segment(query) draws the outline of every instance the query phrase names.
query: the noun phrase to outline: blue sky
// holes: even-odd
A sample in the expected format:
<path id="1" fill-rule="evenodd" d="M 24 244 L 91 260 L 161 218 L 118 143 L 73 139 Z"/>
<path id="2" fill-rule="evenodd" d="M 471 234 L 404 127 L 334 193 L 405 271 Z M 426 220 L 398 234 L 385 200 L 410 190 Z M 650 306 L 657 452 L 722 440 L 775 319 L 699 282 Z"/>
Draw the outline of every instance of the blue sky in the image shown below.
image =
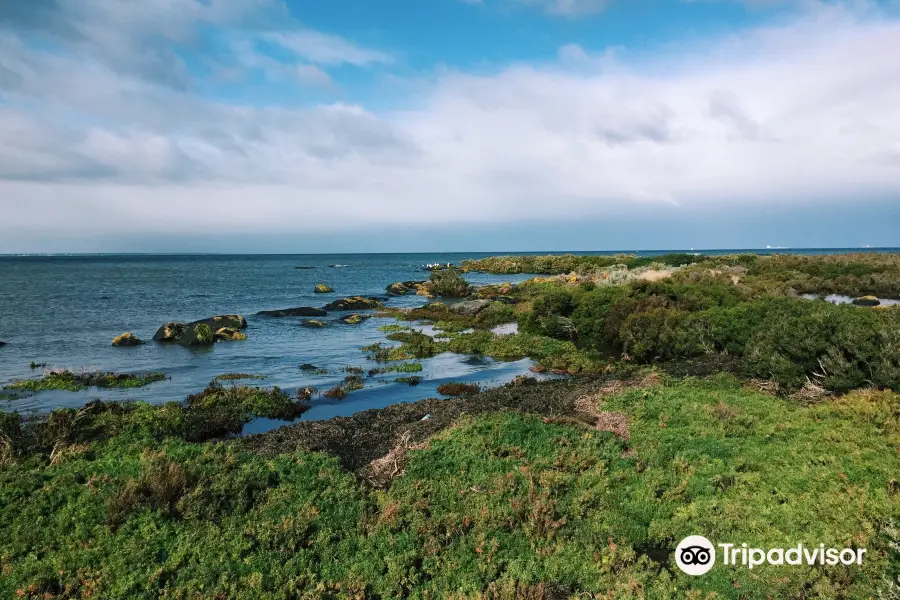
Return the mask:
<path id="1" fill-rule="evenodd" d="M 476 0 L 302 2 L 289 0 L 34 0 L 0 7 L 0 252 L 131 251 L 314 252 L 713 248 L 718 247 L 900 245 L 900 6 L 894 2 L 790 0 Z"/>

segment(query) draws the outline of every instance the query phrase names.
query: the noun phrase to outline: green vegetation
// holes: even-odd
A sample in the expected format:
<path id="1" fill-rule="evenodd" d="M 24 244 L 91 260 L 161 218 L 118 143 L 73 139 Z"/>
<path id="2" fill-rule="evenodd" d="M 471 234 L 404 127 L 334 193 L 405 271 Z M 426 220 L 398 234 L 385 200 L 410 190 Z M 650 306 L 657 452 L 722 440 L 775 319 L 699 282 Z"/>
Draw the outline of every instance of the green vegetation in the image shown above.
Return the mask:
<path id="1" fill-rule="evenodd" d="M 247 380 L 263 380 L 267 377 L 264 375 L 241 373 L 228 373 L 226 374 L 222 374 L 215 377 L 216 381 L 230 381 L 246 379 Z"/>
<path id="2" fill-rule="evenodd" d="M 427 286 L 428 291 L 431 295 L 454 298 L 460 298 L 468 296 L 471 291 L 471 287 L 461 275 L 455 270 L 440 270 L 436 271 L 432 271 Z"/>
<path id="3" fill-rule="evenodd" d="M 416 386 L 420 384 L 422 380 L 422 376 L 405 376 L 394 379 L 394 383 L 406 384 L 412 387 Z"/>
<path id="4" fill-rule="evenodd" d="M 664 266 L 675 267 L 707 261 L 708 257 L 689 254 L 670 254 L 651 257 L 643 257 L 621 254 L 609 256 L 578 256 L 570 255 L 504 256 L 491 257 L 475 260 L 467 260 L 462 263 L 462 268 L 467 271 L 479 271 L 497 274 L 515 274 L 522 273 L 555 275 L 569 273 L 591 273 L 601 269 L 613 267 L 619 265 L 632 269 L 649 266 L 654 263 Z"/>
<path id="5" fill-rule="evenodd" d="M 96 372 L 74 373 L 66 370 L 50 372 L 40 379 L 19 380 L 7 385 L 4 389 L 32 392 L 34 393 L 49 390 L 80 391 L 90 387 L 111 388 L 133 388 L 142 387 L 167 378 L 164 373 L 132 374 L 104 373 Z"/>
<path id="6" fill-rule="evenodd" d="M 30 369 L 35 370 L 41 368 L 45 368 L 49 365 L 46 363 L 39 363 L 32 361 L 30 364 Z"/>
<path id="7" fill-rule="evenodd" d="M 207 323 L 202 323 L 195 326 L 195 336 L 197 344 L 204 344 L 206 345 L 214 343 L 215 340 L 212 328 Z"/>
<path id="8" fill-rule="evenodd" d="M 346 376 L 344 380 L 344 389 L 348 392 L 356 391 L 364 388 L 364 380 L 362 375 L 358 374 L 351 374 Z"/>
<path id="9" fill-rule="evenodd" d="M 172 407 L 96 405 L 75 422 L 76 435 L 58 440 L 51 453 L 19 455 L 0 471 L 1 596 L 26 598 L 119 597 L 230 597 L 335 599 L 364 598 L 635 598 L 877 598 L 900 573 L 896 520 L 900 503 L 895 478 L 900 469 L 900 434 L 896 394 L 864 391 L 810 406 L 742 388 L 736 380 L 721 377 L 710 381 L 688 380 L 588 398 L 587 407 L 624 416 L 628 437 L 532 416 L 506 413 L 467 418 L 417 447 L 399 446 L 393 457 L 402 468 L 383 489 L 372 489 L 341 468 L 336 458 L 300 449 L 264 458 L 238 444 L 188 443 L 176 435 L 157 435 Z M 753 570 L 717 566 L 703 578 L 684 575 L 675 566 L 672 551 L 680 538 L 700 532 L 715 540 L 770 547 L 803 543 L 867 548 L 865 562 L 857 567 L 759 567 Z"/>
<path id="10" fill-rule="evenodd" d="M 421 372 L 423 369 L 421 363 L 413 362 L 404 362 L 406 363 L 395 364 L 369 370 L 367 375 L 372 376 L 388 373 L 414 373 Z"/>

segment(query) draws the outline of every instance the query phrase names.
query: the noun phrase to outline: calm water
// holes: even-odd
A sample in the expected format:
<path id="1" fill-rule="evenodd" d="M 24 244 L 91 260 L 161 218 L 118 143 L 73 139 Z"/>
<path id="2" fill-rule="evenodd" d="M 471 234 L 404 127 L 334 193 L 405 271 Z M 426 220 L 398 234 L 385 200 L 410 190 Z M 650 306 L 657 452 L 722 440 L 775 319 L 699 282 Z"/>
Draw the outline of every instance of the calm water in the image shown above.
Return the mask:
<path id="1" fill-rule="evenodd" d="M 266 375 L 265 385 L 276 385 L 289 391 L 310 384 L 324 390 L 343 380 L 343 366 L 374 367 L 358 348 L 385 339 L 378 327 L 394 321 L 374 318 L 355 326 L 333 323 L 323 330 L 300 327 L 300 318 L 272 319 L 252 316 L 260 310 L 300 306 L 320 306 L 342 295 L 384 295 L 385 286 L 396 281 L 427 278 L 423 264 L 455 262 L 488 254 L 436 254 L 249 256 L 104 256 L 0 257 L 0 340 L 8 343 L 0 349 L 0 383 L 43 374 L 28 367 L 32 361 L 59 368 L 128 372 L 163 371 L 172 378 L 137 390 L 90 390 L 83 392 L 45 392 L 26 398 L 0 403 L 0 410 L 44 410 L 64 406 L 78 406 L 93 398 L 121 399 L 135 398 L 152 402 L 179 400 L 201 389 L 216 375 L 235 371 Z M 435 389 L 442 382 L 467 380 L 498 386 L 527 371 L 531 361 L 502 362 L 447 354 L 424 360 L 423 383 L 415 388 L 393 383 L 394 374 L 367 380 L 367 389 L 352 393 L 343 401 L 316 400 L 303 419 L 320 419 L 437 395 Z M 247 341 L 224 343 L 201 349 L 151 343 L 135 348 L 113 348 L 109 343 L 117 335 L 127 330 L 148 341 L 164 321 L 188 321 L 234 312 L 248 317 Z M 527 276 L 468 275 L 473 284 L 521 280 Z M 407 296 L 389 299 L 388 306 L 417 306 L 425 302 L 421 296 Z M 297 369 L 304 362 L 330 369 L 328 376 L 310 376 Z M 329 284 L 336 294 L 313 294 L 315 283 Z M 252 427 L 269 428 L 272 423 L 256 422 Z M 324 320 L 335 321 L 341 313 L 333 313 Z M 294 266 L 311 266 L 310 270 L 297 270 Z"/>

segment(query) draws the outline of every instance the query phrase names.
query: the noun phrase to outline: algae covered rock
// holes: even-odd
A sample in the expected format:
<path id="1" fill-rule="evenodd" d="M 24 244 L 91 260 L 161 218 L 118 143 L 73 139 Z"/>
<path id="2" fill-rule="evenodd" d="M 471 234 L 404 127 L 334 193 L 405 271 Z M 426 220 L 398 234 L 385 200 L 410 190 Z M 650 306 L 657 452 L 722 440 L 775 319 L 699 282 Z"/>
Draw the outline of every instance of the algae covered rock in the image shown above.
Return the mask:
<path id="1" fill-rule="evenodd" d="M 421 287 L 425 285 L 426 281 L 405 281 L 401 282 L 396 282 L 387 286 L 386 291 L 390 296 L 398 296 L 405 295 L 409 293 L 417 293 Z"/>
<path id="2" fill-rule="evenodd" d="M 370 317 L 366 315 L 362 315 L 354 313 L 345 317 L 340 320 L 347 324 L 354 325 L 359 324 Z"/>
<path id="3" fill-rule="evenodd" d="M 308 319 L 301 322 L 302 326 L 310 328 L 323 328 L 327 326 L 326 322 L 320 320 L 314 319 Z"/>
<path id="4" fill-rule="evenodd" d="M 174 342 L 188 346 L 198 346 L 211 345 L 218 339 L 216 333 L 223 329 L 238 331 L 247 327 L 246 319 L 239 315 L 219 315 L 210 318 L 192 322 L 186 324 L 174 322 L 164 324 L 156 333 L 153 338 L 155 341 Z M 232 339 L 241 339 L 239 336 Z"/>
<path id="5" fill-rule="evenodd" d="M 144 344 L 144 341 L 135 336 L 131 332 L 126 332 L 113 339 L 112 346 L 117 347 L 123 347 L 138 346 Z"/>
<path id="6" fill-rule="evenodd" d="M 208 320 L 203 321 L 211 321 L 210 325 L 215 329 L 224 327 L 241 330 L 247 327 L 246 319 L 240 315 L 218 315 L 220 316 L 215 316 Z"/>
<path id="7" fill-rule="evenodd" d="M 880 300 L 874 296 L 864 296 L 853 299 L 852 303 L 857 306 L 873 307 L 878 306 L 881 304 Z"/>
<path id="8" fill-rule="evenodd" d="M 247 340 L 247 335 L 233 328 L 227 327 L 223 327 L 215 331 L 215 337 L 216 341 L 238 341 Z"/>
<path id="9" fill-rule="evenodd" d="M 294 308 L 290 308 L 273 310 L 261 311 L 256 314 L 259 316 L 264 316 L 277 318 L 298 316 L 309 317 L 327 316 L 327 311 L 320 308 L 310 307 L 296 307 Z"/>
<path id="10" fill-rule="evenodd" d="M 382 308 L 384 306 L 382 302 L 376 298 L 363 297 L 359 296 L 354 296 L 339 299 L 325 306 L 325 310 L 345 311 L 346 310 L 361 310 Z"/>
<path id="11" fill-rule="evenodd" d="M 334 289 L 324 284 L 319 283 L 315 285 L 314 292 L 317 293 L 333 293 Z"/>

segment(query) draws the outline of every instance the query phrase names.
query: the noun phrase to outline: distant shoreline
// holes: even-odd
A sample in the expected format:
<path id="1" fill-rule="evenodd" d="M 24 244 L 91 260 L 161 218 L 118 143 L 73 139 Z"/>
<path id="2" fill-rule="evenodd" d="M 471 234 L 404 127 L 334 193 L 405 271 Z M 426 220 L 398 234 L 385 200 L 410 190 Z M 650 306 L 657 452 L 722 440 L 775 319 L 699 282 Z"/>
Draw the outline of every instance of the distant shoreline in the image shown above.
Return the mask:
<path id="1" fill-rule="evenodd" d="M 567 254 L 590 255 L 643 254 L 696 253 L 734 254 L 745 253 L 770 254 L 806 254 L 812 252 L 825 253 L 877 252 L 900 253 L 900 246 L 868 246 L 866 247 L 795 247 L 741 248 L 640 249 L 590 250 L 542 250 L 452 251 L 377 252 L 323 253 L 271 253 L 249 252 L 245 253 L 223 252 L 120 252 L 98 253 L 0 253 L 0 259 L 9 258 L 65 258 L 120 257 L 238 257 L 251 256 L 255 257 L 372 256 L 420 255 L 424 256 L 445 255 L 554 255 Z"/>

